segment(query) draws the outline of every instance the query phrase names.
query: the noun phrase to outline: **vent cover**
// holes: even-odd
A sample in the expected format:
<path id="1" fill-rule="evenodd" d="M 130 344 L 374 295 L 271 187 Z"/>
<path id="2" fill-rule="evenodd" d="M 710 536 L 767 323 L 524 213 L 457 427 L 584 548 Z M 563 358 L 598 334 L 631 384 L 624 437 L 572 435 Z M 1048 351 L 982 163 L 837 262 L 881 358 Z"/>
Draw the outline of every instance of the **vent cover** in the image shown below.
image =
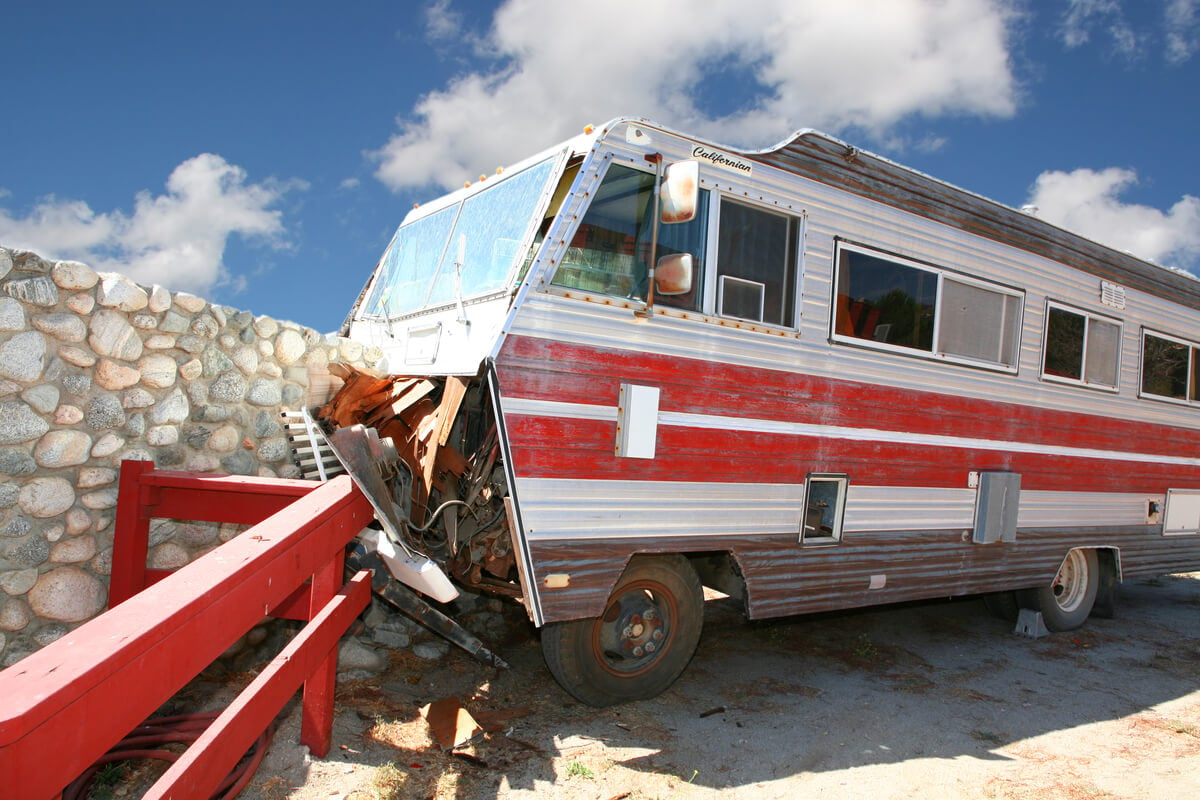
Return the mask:
<path id="1" fill-rule="evenodd" d="M 1125 287 L 1106 281 L 1101 281 L 1101 301 L 1103 305 L 1116 309 L 1125 309 L 1126 305 Z"/>

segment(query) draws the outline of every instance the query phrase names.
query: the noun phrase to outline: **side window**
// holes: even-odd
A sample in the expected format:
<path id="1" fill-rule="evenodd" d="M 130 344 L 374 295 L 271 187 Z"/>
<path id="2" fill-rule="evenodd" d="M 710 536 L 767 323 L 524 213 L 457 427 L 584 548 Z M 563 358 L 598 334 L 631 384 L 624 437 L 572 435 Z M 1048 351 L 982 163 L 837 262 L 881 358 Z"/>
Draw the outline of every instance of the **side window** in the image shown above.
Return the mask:
<path id="1" fill-rule="evenodd" d="M 806 476 L 804 508 L 799 540 L 801 544 L 835 544 L 841 540 L 849 477 L 843 474 L 813 474 Z"/>
<path id="2" fill-rule="evenodd" d="M 1118 387 L 1121 328 L 1119 322 L 1050 303 L 1047 308 L 1042 374 L 1046 378 L 1090 386 L 1114 389 Z"/>
<path id="3" fill-rule="evenodd" d="M 1195 370 L 1198 349 L 1196 345 L 1162 335 L 1143 332 L 1141 391 L 1142 395 L 1187 402 L 1197 402 L 1200 398 Z"/>
<path id="4" fill-rule="evenodd" d="M 974 283 L 968 283 L 943 274 L 941 298 L 938 308 L 938 352 L 974 361 L 994 363 L 1012 367 L 1016 367 L 1021 307 L 1020 296 Z"/>
<path id="5" fill-rule="evenodd" d="M 796 218 L 723 199 L 721 203 L 718 236 L 716 314 L 786 327 L 794 327 L 796 251 L 798 222 Z"/>
<path id="6" fill-rule="evenodd" d="M 846 245 L 838 245 L 834 338 L 861 340 L 883 346 L 923 352 L 952 360 L 993 365 L 1012 370 L 1017 366 L 1022 298 L 1020 292 L 981 281 L 968 279 L 932 267 Z"/>
<path id="7" fill-rule="evenodd" d="M 802 229 L 801 218 L 722 198 L 718 223 L 710 217 L 710 206 L 716 206 L 710 190 L 701 189 L 696 217 L 685 223 L 659 225 L 656 257 L 689 252 L 693 258 L 691 290 L 684 294 L 655 294 L 654 304 L 787 328 L 795 328 L 798 274 L 798 248 Z M 615 163 L 609 166 L 562 258 L 551 282 L 555 286 L 634 300 L 645 300 L 652 238 L 654 174 Z M 710 224 L 716 222 L 712 237 L 716 259 L 709 254 Z"/>
<path id="8" fill-rule="evenodd" d="M 655 175 L 615 164 L 610 166 L 565 253 L 552 281 L 557 286 L 625 298 L 644 299 L 646 295 L 647 267 L 650 256 Z M 707 192 L 703 191 L 698 215 L 691 222 L 659 226 L 658 257 L 684 252 L 693 254 L 694 286 L 702 285 L 707 222 Z M 689 294 L 655 298 L 655 303 L 693 309 L 699 309 L 701 290 L 694 288 Z"/>
<path id="9" fill-rule="evenodd" d="M 637 285 L 645 281 L 646 263 L 637 263 L 637 251 L 643 220 L 649 212 L 647 207 L 655 176 L 614 164 L 608 171 L 571 242 L 553 279 L 553 284 L 578 290 L 627 297 L 635 294 Z"/>
<path id="10" fill-rule="evenodd" d="M 936 273 L 858 251 L 843 248 L 839 251 L 837 293 L 836 334 L 854 338 L 932 352 L 937 280 Z"/>

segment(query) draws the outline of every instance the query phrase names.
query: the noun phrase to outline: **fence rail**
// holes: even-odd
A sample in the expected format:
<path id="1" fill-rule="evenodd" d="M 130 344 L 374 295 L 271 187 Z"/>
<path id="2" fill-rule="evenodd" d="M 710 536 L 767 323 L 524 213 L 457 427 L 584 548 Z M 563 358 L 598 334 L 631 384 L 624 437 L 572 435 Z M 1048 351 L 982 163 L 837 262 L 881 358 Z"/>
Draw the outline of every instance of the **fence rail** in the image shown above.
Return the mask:
<path id="1" fill-rule="evenodd" d="M 0 786 L 5 797 L 51 798 L 268 614 L 307 620 L 303 629 L 163 777 L 146 797 L 208 797 L 257 736 L 302 684 L 304 688 L 301 742 L 322 757 L 331 743 L 337 640 L 370 599 L 370 578 L 364 571 L 343 584 L 343 548 L 374 516 L 369 502 L 345 475 L 326 483 L 156 471 L 149 462 L 126 462 L 122 465 L 108 611 L 0 673 Z M 145 569 L 150 520 L 156 518 L 252 524 L 247 531 L 173 573 Z"/>

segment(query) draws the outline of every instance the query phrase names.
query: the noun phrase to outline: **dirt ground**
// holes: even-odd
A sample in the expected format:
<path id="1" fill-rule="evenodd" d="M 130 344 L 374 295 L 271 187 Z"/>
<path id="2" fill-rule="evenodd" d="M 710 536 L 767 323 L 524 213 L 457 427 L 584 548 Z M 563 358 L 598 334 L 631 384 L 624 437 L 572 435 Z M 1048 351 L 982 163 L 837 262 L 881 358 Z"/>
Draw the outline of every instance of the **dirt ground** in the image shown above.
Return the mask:
<path id="1" fill-rule="evenodd" d="M 731 600 L 708 602 L 703 639 L 690 668 L 670 691 L 653 700 L 598 711 L 578 703 L 557 687 L 542 661 L 534 630 L 519 615 L 510 616 L 507 640 L 493 644 L 513 665 L 509 671 L 486 668 L 456 649 L 434 662 L 406 652 L 392 653 L 389 672 L 375 679 L 341 683 L 333 749 L 326 759 L 310 759 L 298 742 L 299 710 L 290 711 L 254 781 L 241 797 L 310 800 L 386 798 L 555 798 L 612 800 L 662 798 L 999 798 L 1003 799 L 1176 798 L 1192 796 L 1200 785 L 1200 573 L 1125 584 L 1115 620 L 1093 619 L 1080 631 L 1033 640 L 1012 634 L 1010 625 L 987 614 L 980 600 L 914 605 L 746 625 Z M 465 748 L 449 753 L 435 747 L 419 707 L 444 698 L 458 698 L 486 731 Z"/>

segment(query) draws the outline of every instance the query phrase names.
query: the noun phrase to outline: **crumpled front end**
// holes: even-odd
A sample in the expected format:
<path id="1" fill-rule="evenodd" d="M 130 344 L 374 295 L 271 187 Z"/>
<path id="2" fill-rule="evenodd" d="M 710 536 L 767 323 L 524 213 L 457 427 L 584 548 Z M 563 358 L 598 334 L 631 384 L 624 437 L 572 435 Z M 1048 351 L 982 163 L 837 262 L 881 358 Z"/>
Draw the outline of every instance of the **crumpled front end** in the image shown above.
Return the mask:
<path id="1" fill-rule="evenodd" d="M 398 376 L 341 366 L 333 367 L 344 384 L 332 399 L 313 414 L 340 458 L 375 505 L 381 531 L 379 553 L 394 575 L 433 599 L 444 600 L 440 583 L 427 574 L 429 561 L 467 589 L 521 599 L 522 591 L 506 502 L 509 495 L 499 431 L 485 376 Z"/>

